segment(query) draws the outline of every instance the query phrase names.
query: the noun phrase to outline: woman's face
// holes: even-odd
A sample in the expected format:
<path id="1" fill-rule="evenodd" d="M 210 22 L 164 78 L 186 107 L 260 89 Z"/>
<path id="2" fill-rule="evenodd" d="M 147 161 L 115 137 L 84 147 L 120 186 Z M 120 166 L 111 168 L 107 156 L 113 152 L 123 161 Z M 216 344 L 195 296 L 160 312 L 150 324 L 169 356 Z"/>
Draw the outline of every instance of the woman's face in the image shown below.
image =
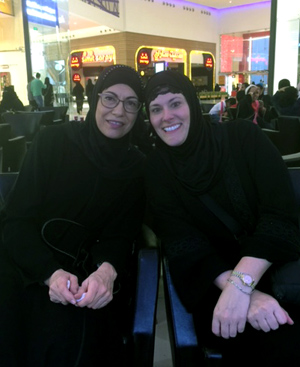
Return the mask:
<path id="1" fill-rule="evenodd" d="M 190 124 L 190 111 L 189 106 L 183 94 L 178 94 L 168 93 L 166 94 L 158 95 L 156 99 L 151 102 L 149 106 L 150 121 L 158 136 L 169 146 L 181 146 L 186 140 L 188 135 Z"/>
<path id="2" fill-rule="evenodd" d="M 258 87 L 253 87 L 249 90 L 249 94 L 251 95 L 253 101 L 258 100 L 258 99 L 260 95 L 260 91 Z"/>
<path id="3" fill-rule="evenodd" d="M 130 132 L 136 120 L 138 112 L 133 113 L 129 113 L 125 111 L 124 107 L 122 102 L 120 102 L 113 108 L 108 108 L 103 105 L 99 96 L 96 110 L 95 117 L 98 129 L 100 130 L 102 134 L 109 138 L 113 139 L 117 139 L 121 138 Z M 131 87 L 125 84 L 116 84 L 104 90 L 101 94 L 105 94 L 107 98 L 112 97 L 116 97 L 120 100 L 123 101 L 128 98 L 132 97 L 137 98 L 136 94 Z"/>

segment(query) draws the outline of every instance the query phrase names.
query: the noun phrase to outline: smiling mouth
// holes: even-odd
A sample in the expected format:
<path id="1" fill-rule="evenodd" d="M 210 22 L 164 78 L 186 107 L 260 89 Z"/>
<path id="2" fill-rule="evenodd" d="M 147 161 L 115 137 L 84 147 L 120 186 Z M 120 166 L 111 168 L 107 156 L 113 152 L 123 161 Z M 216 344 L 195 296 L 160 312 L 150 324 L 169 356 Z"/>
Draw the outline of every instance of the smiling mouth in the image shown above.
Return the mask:
<path id="1" fill-rule="evenodd" d="M 167 127 L 166 127 L 162 129 L 166 132 L 171 132 L 176 130 L 180 128 L 181 126 L 181 124 L 177 124 Z"/>
<path id="2" fill-rule="evenodd" d="M 106 121 L 113 127 L 122 127 L 124 124 L 122 122 L 111 120 Z"/>

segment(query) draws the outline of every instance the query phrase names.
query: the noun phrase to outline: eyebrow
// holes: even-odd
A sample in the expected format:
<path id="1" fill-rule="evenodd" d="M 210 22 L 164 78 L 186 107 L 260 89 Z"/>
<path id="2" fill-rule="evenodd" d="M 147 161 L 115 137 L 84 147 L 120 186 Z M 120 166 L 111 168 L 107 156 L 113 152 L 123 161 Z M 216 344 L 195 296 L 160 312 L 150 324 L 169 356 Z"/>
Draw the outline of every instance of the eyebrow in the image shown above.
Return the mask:
<path id="1" fill-rule="evenodd" d="M 105 92 L 100 93 L 103 94 L 111 94 L 118 98 L 120 97 L 115 93 L 111 91 L 107 91 Z M 129 96 L 124 99 L 133 98 L 134 98 L 138 100 L 139 99 L 135 96 Z"/>
<path id="2" fill-rule="evenodd" d="M 168 103 L 173 102 L 176 98 L 180 98 L 180 96 L 176 96 L 174 97 L 169 100 L 168 99 Z M 152 101 L 149 106 L 154 106 L 161 105 L 161 103 L 156 103 L 152 104 Z"/>

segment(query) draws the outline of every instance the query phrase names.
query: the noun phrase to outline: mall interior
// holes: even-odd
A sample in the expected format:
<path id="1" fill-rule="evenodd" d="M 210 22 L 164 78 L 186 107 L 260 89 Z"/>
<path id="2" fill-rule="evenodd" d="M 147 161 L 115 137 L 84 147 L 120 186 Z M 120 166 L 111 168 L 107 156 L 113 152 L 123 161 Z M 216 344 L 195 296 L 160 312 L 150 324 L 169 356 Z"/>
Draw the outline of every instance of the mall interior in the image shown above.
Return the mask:
<path id="1" fill-rule="evenodd" d="M 277 90 L 278 81 L 283 78 L 288 78 L 295 87 L 299 82 L 299 19 L 300 5 L 288 0 L 258 1 L 215 1 L 216 7 L 207 6 L 211 1 L 173 1 L 151 0 L 89 1 L 75 0 L 67 1 L 39 0 L 35 1 L 5 0 L 0 5 L 0 96 L 5 85 L 13 85 L 17 94 L 25 106 L 28 104 L 26 85 L 29 77 L 39 72 L 43 81 L 48 76 L 53 87 L 56 105 L 70 105 L 69 115 L 72 117 L 73 110 L 71 93 L 75 80 L 79 80 L 85 88 L 88 78 L 95 82 L 102 69 L 111 64 L 122 63 L 135 67 L 145 82 L 154 73 L 165 68 L 178 70 L 186 75 L 192 80 L 200 95 L 205 99 L 207 92 L 213 91 L 216 83 L 220 85 L 221 91 L 229 95 L 240 84 L 244 82 L 264 83 L 265 92 L 271 94 Z M 85 102 L 83 114 L 89 108 Z M 285 6 L 290 1 L 292 6 Z"/>
<path id="2" fill-rule="evenodd" d="M 224 0 L 220 1 L 200 0 L 106 0 L 1 0 L 0 5 L 0 102 L 5 86 L 13 85 L 16 93 L 24 105 L 28 105 L 27 86 L 30 77 L 40 73 L 42 82 L 48 76 L 54 88 L 54 106 L 68 106 L 68 118 L 73 119 L 77 114 L 72 91 L 75 81 L 79 81 L 85 87 L 89 78 L 94 83 L 103 69 L 111 64 L 126 64 L 136 69 L 145 82 L 156 72 L 168 69 L 175 70 L 188 76 L 194 84 L 201 99 L 217 101 L 224 95 L 231 95 L 242 82 L 264 83 L 265 92 L 271 95 L 277 91 L 279 79 L 287 78 L 295 88 L 300 83 L 300 2 L 293 0 Z M 164 303 L 163 289 L 161 285 L 158 300 L 154 361 L 154 367 L 172 367 L 172 360 Z M 88 111 L 88 103 L 85 99 L 82 114 L 83 119 Z M 219 93 L 213 93 L 217 83 L 221 89 Z"/>

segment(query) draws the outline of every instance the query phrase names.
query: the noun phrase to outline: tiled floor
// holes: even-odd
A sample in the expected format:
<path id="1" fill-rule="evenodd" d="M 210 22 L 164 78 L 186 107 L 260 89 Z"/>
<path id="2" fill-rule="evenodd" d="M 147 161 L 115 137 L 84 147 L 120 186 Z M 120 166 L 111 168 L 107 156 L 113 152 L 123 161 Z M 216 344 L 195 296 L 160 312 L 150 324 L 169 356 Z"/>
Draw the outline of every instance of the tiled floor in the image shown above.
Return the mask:
<path id="1" fill-rule="evenodd" d="M 158 300 L 157 311 L 157 316 L 156 335 L 155 339 L 154 362 L 154 367 L 172 367 L 171 351 L 170 347 L 168 330 L 167 325 L 164 300 L 162 281 L 162 278 L 160 281 Z"/>

